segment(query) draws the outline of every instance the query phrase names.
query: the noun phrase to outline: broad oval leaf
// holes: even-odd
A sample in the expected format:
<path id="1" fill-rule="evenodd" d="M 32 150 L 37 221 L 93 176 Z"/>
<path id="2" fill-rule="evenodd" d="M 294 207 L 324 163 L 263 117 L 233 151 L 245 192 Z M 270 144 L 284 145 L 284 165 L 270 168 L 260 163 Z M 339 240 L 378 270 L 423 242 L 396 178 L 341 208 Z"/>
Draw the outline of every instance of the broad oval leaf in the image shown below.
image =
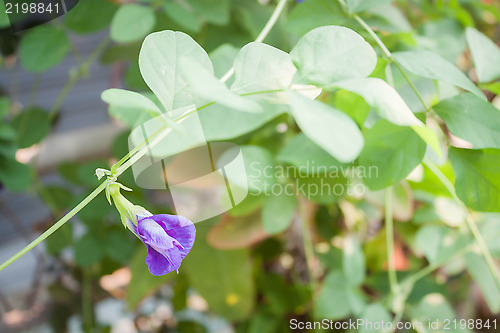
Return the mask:
<path id="1" fill-rule="evenodd" d="M 416 75 L 435 80 L 441 80 L 448 83 L 453 84 L 461 88 L 471 92 L 483 99 L 487 99 L 482 92 L 467 76 L 451 63 L 433 52 L 421 50 L 417 50 L 415 51 L 409 51 L 393 53 L 394 59 L 406 69 Z"/>
<path id="2" fill-rule="evenodd" d="M 270 234 L 276 234 L 285 231 L 290 225 L 294 216 L 297 204 L 296 196 L 288 194 L 284 190 L 276 195 L 272 195 L 265 198 L 262 210 L 262 223 L 264 230 Z"/>
<path id="3" fill-rule="evenodd" d="M 215 78 L 213 74 L 209 73 L 200 65 L 196 62 L 186 59 L 181 59 L 180 65 L 181 70 L 193 93 L 208 101 L 215 102 L 231 109 L 246 112 L 259 112 L 263 110 L 258 103 L 248 98 L 243 97 L 229 90 L 225 84 Z"/>
<path id="4" fill-rule="evenodd" d="M 395 183 L 408 176 L 415 167 L 422 162 L 426 149 L 426 145 L 412 129 L 408 127 L 397 126 L 384 120 L 380 120 L 371 128 L 365 133 L 365 145 L 359 159 L 359 165 L 367 169 L 375 167 L 377 171 L 374 175 L 370 171 L 363 180 L 368 187 L 372 190 L 377 190 L 382 189 Z"/>
<path id="5" fill-rule="evenodd" d="M 362 78 L 338 82 L 333 85 L 335 87 L 341 88 L 355 93 L 363 97 L 367 103 L 371 105 L 380 116 L 397 125 L 404 126 L 408 126 L 421 124 L 396 90 L 384 81 L 378 78 Z"/>
<path id="6" fill-rule="evenodd" d="M 104 91 L 101 95 L 101 99 L 107 103 L 111 105 L 115 105 L 128 108 L 136 108 L 153 111 L 156 113 L 161 114 L 161 111 L 155 103 L 146 97 L 136 92 L 120 89 L 109 89 Z"/>
<path id="7" fill-rule="evenodd" d="M 474 28 L 468 27 L 466 31 L 466 37 L 471 53 L 479 82 L 490 82 L 496 79 L 500 78 L 500 48 L 485 35 Z"/>
<path id="8" fill-rule="evenodd" d="M 126 4 L 121 6 L 115 14 L 111 23 L 111 28 L 110 35 L 111 39 L 119 43 L 127 43 L 139 40 L 146 36 L 150 32 L 151 32 L 155 24 L 156 20 L 154 12 L 152 8 L 148 6 L 144 6 L 136 4 Z"/>
<path id="9" fill-rule="evenodd" d="M 366 77 L 372 73 L 375 68 L 377 61 L 377 57 L 375 52 L 371 46 L 358 34 L 352 30 L 341 26 L 325 26 L 313 30 L 309 32 L 300 39 L 290 53 L 292 60 L 298 71 L 294 80 L 297 83 L 308 84 L 312 84 L 320 86 L 328 86 L 337 81 Z"/>
<path id="10" fill-rule="evenodd" d="M 291 111 L 298 125 L 304 133 L 315 143 L 341 162 L 350 162 L 356 159 L 362 150 L 364 141 L 361 133 L 355 122 L 345 113 L 323 103 L 318 101 L 311 100 L 293 91 L 287 92 L 291 105 Z"/>
<path id="11" fill-rule="evenodd" d="M 50 25 L 43 25 L 28 31 L 21 41 L 19 48 L 19 55 L 21 63 L 27 70 L 35 72 L 43 72 L 55 66 L 63 60 L 66 56 L 71 47 L 69 39 L 63 30 Z"/>
<path id="12" fill-rule="evenodd" d="M 351 235 L 345 238 L 343 244 L 343 272 L 346 280 L 348 284 L 355 287 L 360 286 L 364 282 L 366 275 L 366 270 L 365 257 L 360 243 L 358 239 Z"/>
<path id="13" fill-rule="evenodd" d="M 456 178 L 455 185 L 457 196 L 469 207 L 477 211 L 496 212 L 500 212 L 500 150 L 496 149 L 488 149 L 478 150 L 451 148 L 449 151 L 449 155 Z"/>
<path id="14" fill-rule="evenodd" d="M 331 155 L 312 141 L 303 133 L 299 133 L 278 153 L 277 157 L 278 161 L 292 165 L 298 169 L 301 173 L 310 174 L 316 174 L 321 171 L 336 168 L 342 168 L 344 165 L 331 156 Z"/>
<path id="15" fill-rule="evenodd" d="M 316 318 L 327 318 L 333 320 L 339 320 L 347 317 L 353 312 L 350 305 L 348 292 L 346 289 L 347 282 L 342 274 L 337 271 L 332 271 L 325 278 L 321 289 L 314 303 L 314 314 Z"/>
<path id="16" fill-rule="evenodd" d="M 248 94 L 263 91 L 271 91 L 289 88 L 292 82 L 293 77 L 297 71 L 292 62 L 289 54 L 266 44 L 253 42 L 243 47 L 238 54 L 234 62 L 234 66 L 235 80 L 230 89 L 239 94 Z"/>
<path id="17" fill-rule="evenodd" d="M 478 149 L 483 148 L 500 148 L 500 111 L 488 102 L 470 93 L 464 93 L 441 102 L 432 108 L 445 122 L 452 134 L 473 144 L 473 147 Z"/>
<path id="18" fill-rule="evenodd" d="M 338 1 L 324 0 L 306 0 L 294 6 L 288 17 L 285 25 L 288 31 L 301 36 L 315 28 L 328 25 L 340 25 L 348 19 L 348 18 Z"/>
<path id="19" fill-rule="evenodd" d="M 182 76 L 179 70 L 179 63 L 182 58 L 190 59 L 201 65 L 208 73 L 213 75 L 213 66 L 207 54 L 202 47 L 186 34 L 181 32 L 176 32 L 167 30 L 150 34 L 145 39 L 139 55 L 139 64 L 141 73 L 145 81 L 150 88 L 160 100 L 166 111 L 170 111 L 190 105 L 194 104 L 198 107 L 204 105 L 207 101 L 194 98 L 188 84 Z"/>
<path id="20" fill-rule="evenodd" d="M 33 108 L 22 112 L 14 117 L 11 123 L 14 128 L 17 132 L 16 142 L 19 148 L 26 148 L 41 141 L 50 131 L 50 120 L 48 112 L 45 111 L 39 108 Z"/>
<path id="21" fill-rule="evenodd" d="M 117 4 L 110 1 L 94 0 L 86 0 L 82 1 L 79 1 L 77 5 L 70 11 L 64 15 L 64 22 L 67 27 L 75 32 L 84 34 L 101 30 L 109 26 L 109 23 L 118 7 Z"/>
<path id="22" fill-rule="evenodd" d="M 366 10 L 371 8 L 385 5 L 392 2 L 394 0 L 372 0 L 368 1 L 364 0 L 346 0 L 347 7 L 350 12 L 354 13 Z"/>

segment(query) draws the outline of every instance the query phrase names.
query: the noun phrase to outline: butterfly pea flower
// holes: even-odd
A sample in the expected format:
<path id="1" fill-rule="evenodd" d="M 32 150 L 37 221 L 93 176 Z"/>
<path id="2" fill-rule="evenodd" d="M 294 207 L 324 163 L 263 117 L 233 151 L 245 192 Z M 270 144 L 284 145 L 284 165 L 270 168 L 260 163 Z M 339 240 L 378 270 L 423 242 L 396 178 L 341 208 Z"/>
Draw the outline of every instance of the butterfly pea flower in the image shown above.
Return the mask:
<path id="1" fill-rule="evenodd" d="M 147 249 L 146 263 L 151 274 L 157 276 L 164 275 L 173 271 L 178 271 L 182 261 L 189 253 L 194 243 L 196 232 L 194 225 L 191 221 L 182 216 L 165 214 L 154 215 L 142 207 L 131 203 L 120 192 L 120 187 L 116 184 L 111 184 L 109 190 L 110 194 L 121 216 L 122 223 L 144 243 Z"/>

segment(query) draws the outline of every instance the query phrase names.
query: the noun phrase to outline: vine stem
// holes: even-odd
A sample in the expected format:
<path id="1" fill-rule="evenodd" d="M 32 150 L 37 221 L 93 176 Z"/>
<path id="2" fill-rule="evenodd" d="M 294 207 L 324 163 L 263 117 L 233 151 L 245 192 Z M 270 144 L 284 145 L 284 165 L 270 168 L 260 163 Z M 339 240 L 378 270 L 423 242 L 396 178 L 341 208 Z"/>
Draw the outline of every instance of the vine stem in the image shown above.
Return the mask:
<path id="1" fill-rule="evenodd" d="M 500 274 L 497 268 L 494 260 L 487 246 L 485 241 L 469 211 L 465 205 L 460 199 L 457 195 L 454 187 L 451 182 L 437 166 L 436 164 L 426 157 L 424 160 L 424 165 L 426 165 L 440 181 L 446 188 L 456 202 L 461 208 L 465 213 L 465 219 L 468 226 L 475 240 L 478 245 L 480 251 L 486 262 L 488 267 L 494 278 L 496 284 L 500 291 Z"/>
<path id="2" fill-rule="evenodd" d="M 316 288 L 316 281 L 311 265 L 314 259 L 314 251 L 311 239 L 311 236 L 308 223 L 308 219 L 306 211 L 306 199 L 299 196 L 298 201 L 298 208 L 300 219 L 301 226 L 302 230 L 302 239 L 304 248 L 304 252 L 306 261 L 306 265 L 309 277 L 309 283 L 312 295 L 314 295 Z"/>
<path id="3" fill-rule="evenodd" d="M 395 295 L 399 294 L 400 289 L 398 283 L 395 267 L 394 256 L 394 224 L 392 212 L 393 208 L 392 198 L 393 196 L 392 185 L 385 190 L 385 218 L 386 236 L 388 264 L 388 275 L 391 292 Z"/>
<path id="4" fill-rule="evenodd" d="M 13 256 L 0 265 L 0 272 L 28 252 L 44 240 L 80 211 L 98 195 L 110 184 L 111 180 L 105 180 L 92 192 L 82 201 L 41 235 Z M 116 177 L 121 174 L 140 158 L 145 155 L 149 148 L 140 150 L 154 137 L 155 141 L 151 143 L 151 147 L 155 145 L 171 131 L 166 131 L 167 126 L 165 125 L 146 139 L 146 140 L 133 150 L 124 156 L 117 164 L 113 165 L 112 169 L 116 170 Z M 109 42 L 109 38 L 105 38 L 97 47 L 68 82 L 63 89 L 57 99 L 50 113 L 51 119 L 55 118 L 62 103 L 71 89 L 81 76 L 102 51 Z M 282 12 L 287 0 L 280 0 L 275 10 L 257 38 L 256 41 L 260 42 L 264 40 L 274 26 L 277 20 Z M 199 108 L 195 108 L 186 113 L 174 121 L 178 121 L 212 104 L 209 103 Z M 234 68 L 230 68 L 232 72 L 226 80 L 234 74 Z M 275 92 L 273 91 L 264 91 L 263 93 Z"/>
<path id="5" fill-rule="evenodd" d="M 99 194 L 104 190 L 110 181 L 106 180 L 102 183 L 82 201 L 63 217 L 60 219 L 41 235 L 20 251 L 6 261 L 0 265 L 0 271 L 4 269 L 22 256 L 28 252 L 44 240 L 53 233 L 82 209 Z"/>
<path id="6" fill-rule="evenodd" d="M 395 266 L 394 253 L 394 234 L 393 205 L 393 189 L 391 185 L 385 191 L 384 205 L 385 207 L 385 217 L 386 239 L 386 245 L 388 265 L 388 277 L 391 293 L 393 297 L 393 301 L 392 307 L 395 314 L 394 322 L 396 323 L 400 321 L 404 312 L 404 301 L 405 297 L 401 293 L 401 288 L 398 282 Z"/>
<path id="7" fill-rule="evenodd" d="M 354 19 L 370 34 L 377 44 L 381 49 L 385 56 L 396 66 L 410 86 L 412 90 L 413 90 L 417 97 L 424 107 L 426 111 L 430 111 L 430 109 L 427 105 L 422 96 L 416 87 L 402 67 L 394 58 L 391 52 L 370 26 L 357 14 L 351 14 Z M 344 8 L 348 8 L 345 3 L 344 0 L 338 0 Z"/>
<path id="8" fill-rule="evenodd" d="M 268 21 L 254 41 L 255 42 L 262 42 L 268 35 L 276 23 L 285 7 L 287 0 L 279 0 L 279 1 L 274 11 Z M 234 72 L 234 67 L 232 67 L 221 77 L 220 81 L 224 83 L 233 76 Z"/>

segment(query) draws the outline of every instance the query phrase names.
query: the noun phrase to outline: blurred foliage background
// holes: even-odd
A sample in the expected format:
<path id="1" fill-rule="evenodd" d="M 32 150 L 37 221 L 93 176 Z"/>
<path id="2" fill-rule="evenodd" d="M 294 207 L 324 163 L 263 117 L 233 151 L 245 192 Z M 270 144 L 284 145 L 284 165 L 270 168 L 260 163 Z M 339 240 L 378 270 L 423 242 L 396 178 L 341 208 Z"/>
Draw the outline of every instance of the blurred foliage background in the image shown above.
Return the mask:
<path id="1" fill-rule="evenodd" d="M 362 196 L 312 196 L 291 201 L 272 202 L 264 195 L 250 195 L 242 204 L 219 217 L 198 224 L 195 246 L 178 273 L 156 278 L 147 271 L 144 246 L 121 226 L 118 215 L 101 194 L 71 221 L 46 240 L 36 253 L 37 269 L 33 274 L 33 284 L 11 293 L 9 281 L 0 275 L 1 332 L 52 332 L 289 332 L 289 319 L 302 321 L 324 318 L 341 321 L 351 318 L 391 321 L 384 216 L 383 192 L 369 190 Z M 92 79 L 94 64 L 108 69 L 103 88 L 119 87 L 144 93 L 151 93 L 139 73 L 138 54 L 144 37 L 153 31 L 178 30 L 191 35 L 209 54 L 219 77 L 227 71 L 240 48 L 256 38 L 277 5 L 274 1 L 232 0 L 145 0 L 137 1 L 82 0 L 69 13 L 53 21 L 15 34 L 11 32 L 7 18 L 0 15 L 0 72 L 8 74 L 0 76 L 0 170 L 2 223 L 17 223 L 28 240 L 63 215 L 99 184 L 93 173 L 97 167 L 107 167 L 128 153 L 127 136 L 142 116 L 132 110 L 108 109 L 114 132 L 112 142 L 87 149 L 85 156 L 78 156 L 79 144 L 75 143 L 76 158 L 54 157 L 55 163 L 39 164 L 39 155 L 64 118 L 64 111 L 79 94 L 77 83 Z M 398 278 L 402 280 L 429 265 L 434 268 L 417 281 L 407 298 L 403 320 L 446 317 L 499 319 L 500 294 L 479 254 L 463 251 L 473 241 L 463 226 L 464 216 L 442 184 L 425 168 L 419 168 L 420 175 L 397 181 L 394 186 L 395 251 L 394 256 Z M 358 14 L 374 29 L 392 52 L 417 48 L 435 52 L 467 73 L 472 80 L 478 82 L 465 37 L 465 28 L 474 27 L 496 42 L 500 41 L 500 8 L 496 0 L 400 0 L 378 6 L 361 8 Z M 290 116 L 281 115 L 255 130 L 231 140 L 240 145 L 253 145 L 271 164 L 299 167 L 308 159 L 331 165 L 338 162 L 300 133 Z M 300 3 L 290 2 L 265 42 L 288 53 L 302 35 L 322 25 L 343 25 L 356 31 L 374 46 L 373 39 L 333 0 L 306 0 Z M 362 126 L 371 108 L 360 96 L 343 90 L 323 93 L 318 99 L 347 113 Z M 154 213 L 170 212 L 163 193 L 137 188 L 130 170 L 120 177 L 120 182 L 134 190 L 126 197 Z M 37 197 L 47 207 L 28 227 L 19 222 L 19 210 L 9 208 L 8 200 L 21 192 Z M 493 213 L 475 215 L 492 254 L 499 259 L 500 214 Z M 430 105 L 457 94 L 456 88 L 439 82 L 439 94 L 434 81 L 411 75 L 416 87 Z M 394 85 L 414 113 L 425 111 L 403 76 L 395 75 Z M 55 98 L 42 107 L 36 93 L 51 84 L 53 75 L 65 78 Z M 500 83 L 493 81 L 480 84 L 490 100 L 499 105 Z M 311 234 L 314 252 L 307 264 L 302 238 L 302 222 Z M 84 58 L 76 45 L 83 39 L 92 39 L 94 49 Z M 30 85 L 18 86 L 18 75 L 25 72 L 33 73 Z M 29 101 L 19 102 L 17 90 L 28 91 Z M 441 169 L 452 180 L 454 174 L 448 161 Z M 385 78 L 383 59 L 373 75 Z M 66 73 L 61 65 L 70 57 L 74 63 Z M 319 182 L 318 177 L 305 176 L 300 182 Z M 92 110 L 82 110 L 80 118 L 93 117 Z M 3 248 L 2 259 L 11 255 L 12 249 Z"/>

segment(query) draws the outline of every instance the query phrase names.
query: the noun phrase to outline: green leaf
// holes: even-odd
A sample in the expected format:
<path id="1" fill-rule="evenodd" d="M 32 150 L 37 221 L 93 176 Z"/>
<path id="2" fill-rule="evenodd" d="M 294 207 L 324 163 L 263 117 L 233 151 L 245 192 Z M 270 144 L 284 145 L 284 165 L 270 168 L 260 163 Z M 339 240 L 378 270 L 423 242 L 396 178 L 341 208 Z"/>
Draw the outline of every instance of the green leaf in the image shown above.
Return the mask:
<path id="1" fill-rule="evenodd" d="M 379 322 L 390 323 L 392 320 L 391 315 L 385 307 L 378 303 L 374 303 L 367 306 L 364 310 L 362 314 L 360 319 L 364 321 L 364 323 L 374 323 Z M 373 333 L 373 331 L 368 325 L 364 325 L 359 328 L 359 333 Z"/>
<path id="2" fill-rule="evenodd" d="M 356 123 L 348 116 L 344 113 L 336 109 L 321 102 L 309 99 L 292 91 L 288 91 L 288 95 L 291 105 L 291 111 L 298 125 L 304 133 L 314 142 L 338 160 L 342 162 L 350 162 L 356 159 L 363 147 L 363 137 Z"/>
<path id="3" fill-rule="evenodd" d="M 469 26 L 466 31 L 466 37 L 471 53 L 479 82 L 490 82 L 500 78 L 500 50 L 498 46 L 485 35 L 476 29 Z"/>
<path id="4" fill-rule="evenodd" d="M 114 231 L 107 234 L 106 238 L 104 251 L 109 257 L 121 263 L 125 263 L 129 261 L 134 251 L 136 242 L 130 238 L 127 234 L 127 230 L 123 230 L 119 231 Z"/>
<path id="5" fill-rule="evenodd" d="M 295 83 L 310 84 L 322 86 L 329 86 L 338 81 L 365 77 L 371 74 L 375 68 L 377 61 L 377 57 L 375 52 L 371 46 L 359 35 L 354 31 L 344 27 L 336 26 L 325 26 L 313 30 L 309 32 L 300 39 L 292 50 L 290 54 L 294 63 L 298 70 L 295 79 Z"/>
<path id="6" fill-rule="evenodd" d="M 334 87 L 341 88 L 355 93 L 359 95 L 370 105 L 371 105 L 380 116 L 397 125 L 404 126 L 408 126 L 421 124 L 396 90 L 384 81 L 377 78 L 364 78 L 338 82 L 332 85 Z"/>
<path id="7" fill-rule="evenodd" d="M 349 115 L 354 121 L 362 128 L 370 112 L 371 108 L 362 97 L 352 92 L 345 90 L 341 89 L 336 91 L 334 95 L 330 95 L 333 99 L 333 106 Z"/>
<path id="8" fill-rule="evenodd" d="M 286 23 L 286 29 L 291 32 L 300 36 L 301 36 L 315 28 L 328 25 L 341 25 L 348 19 L 338 1 L 322 0 L 307 0 L 295 6 L 288 16 Z"/>
<path id="9" fill-rule="evenodd" d="M 440 102 L 433 109 L 445 122 L 450 131 L 456 136 L 472 143 L 474 148 L 478 149 L 483 148 L 500 148 L 500 111 L 488 102 L 470 93 L 464 93 Z"/>
<path id="10" fill-rule="evenodd" d="M 364 282 L 366 275 L 366 270 L 365 257 L 359 241 L 358 239 L 353 236 L 349 236 L 344 238 L 343 247 L 343 271 L 346 282 L 350 285 L 354 287 L 358 287 Z"/>
<path id="11" fill-rule="evenodd" d="M 160 100 L 166 111 L 170 111 L 190 105 L 194 104 L 199 107 L 205 104 L 206 101 L 193 98 L 192 93 L 179 70 L 179 64 L 181 59 L 189 59 L 196 62 L 210 74 L 213 75 L 213 69 L 212 64 L 206 52 L 189 36 L 181 32 L 167 31 L 152 33 L 146 37 L 142 46 L 139 57 L 139 64 L 142 76 L 150 88 Z"/>
<path id="12" fill-rule="evenodd" d="M 469 239 L 458 231 L 445 226 L 430 225 L 420 228 L 417 233 L 415 241 L 417 246 L 425 255 L 430 264 L 437 265 L 441 265 L 450 259 L 469 244 Z"/>
<path id="13" fill-rule="evenodd" d="M 90 234 L 86 234 L 75 244 L 74 249 L 74 258 L 77 265 L 81 267 L 89 267 L 98 262 L 102 257 L 104 248 L 97 238 Z"/>
<path id="14" fill-rule="evenodd" d="M 29 166 L 18 162 L 16 160 L 5 157 L 0 155 L 0 183 L 9 189 L 13 191 L 19 191 L 24 190 L 30 186 L 33 181 L 33 177 L 31 169 Z"/>
<path id="15" fill-rule="evenodd" d="M 483 84 L 482 83 L 481 88 L 489 91 L 495 94 L 496 95 L 500 95 L 500 82 L 496 82 L 488 84 Z"/>
<path id="16" fill-rule="evenodd" d="M 181 125 L 184 129 L 183 133 L 176 131 L 170 132 L 162 142 L 151 149 L 150 154 L 164 158 L 200 145 L 208 141 L 216 141 L 236 138 L 257 129 L 271 120 L 284 113 L 287 107 L 273 104 L 262 105 L 265 111 L 259 113 L 237 112 L 218 104 L 212 104 L 204 109 L 200 112 L 185 117 Z M 134 145 L 140 145 L 145 139 L 144 134 L 141 128 L 137 128 L 131 132 L 131 138 Z M 151 134 L 160 129 L 164 125 L 163 121 L 151 120 L 152 123 L 147 122 L 146 127 Z M 200 123 L 203 130 L 204 138 L 200 134 Z"/>
<path id="17" fill-rule="evenodd" d="M 0 97 L 0 119 L 2 119 L 9 113 L 10 103 L 9 99 L 6 97 Z"/>
<path id="18" fill-rule="evenodd" d="M 11 123 L 13 127 L 17 132 L 16 142 L 19 148 L 24 148 L 29 147 L 36 143 L 40 142 L 50 131 L 50 123 L 49 114 L 43 110 L 38 108 L 32 108 L 34 109 L 29 109 L 21 113 L 14 117 Z"/>
<path id="19" fill-rule="evenodd" d="M 162 112 L 159 107 L 152 101 L 143 95 L 136 92 L 126 90 L 118 89 L 109 89 L 104 91 L 101 95 L 101 99 L 107 103 L 111 105 L 115 105 L 128 108 L 135 108 L 147 110 L 152 111 L 160 116 Z"/>
<path id="20" fill-rule="evenodd" d="M 480 254 L 472 253 L 468 253 L 464 256 L 468 273 L 469 273 L 477 284 L 492 313 L 498 313 L 500 310 L 500 290 L 499 290 L 484 258 Z"/>
<path id="21" fill-rule="evenodd" d="M 382 189 L 395 183 L 408 176 L 415 167 L 422 162 L 426 149 L 426 145 L 412 129 L 408 127 L 402 127 L 394 125 L 384 120 L 379 120 L 365 135 L 365 145 L 359 159 L 359 165 L 367 170 L 375 167 L 376 173 L 369 172 L 363 180 L 368 187 L 372 190 L 377 190 Z"/>
<path id="22" fill-rule="evenodd" d="M 435 293 L 432 294 L 429 294 L 422 298 L 418 306 L 410 311 L 411 318 L 413 322 L 422 323 L 418 330 L 423 333 L 436 333 L 440 332 L 459 333 L 473 333 L 467 329 L 461 329 L 459 324 L 460 320 L 454 312 L 452 308 L 443 295 Z M 457 330 L 451 323 L 446 330 L 443 326 L 445 318 L 449 320 L 453 323 L 453 319 L 457 319 Z M 429 323 L 437 326 L 429 327 Z"/>
<path id="23" fill-rule="evenodd" d="M 23 37 L 19 46 L 19 55 L 21 63 L 27 70 L 35 72 L 43 72 L 55 66 L 65 58 L 70 48 L 70 41 L 66 34 L 63 30 L 50 25 L 43 25 L 30 30 Z"/>
<path id="24" fill-rule="evenodd" d="M 393 53 L 393 56 L 397 62 L 401 64 L 405 69 L 416 75 L 431 79 L 443 81 L 457 86 L 473 93 L 486 101 L 486 98 L 480 89 L 476 87 L 472 81 L 467 76 L 451 63 L 440 56 L 429 51 L 418 50 L 416 51 L 409 51 Z"/>
<path id="25" fill-rule="evenodd" d="M 349 12 L 354 13 L 366 10 L 371 8 L 385 5 L 392 2 L 394 0 L 373 0 L 369 1 L 361 0 L 346 0 L 346 2 Z"/>
<path id="26" fill-rule="evenodd" d="M 345 279 L 342 273 L 336 271 L 332 271 L 326 276 L 321 289 L 314 303 L 314 316 L 317 318 L 325 318 L 333 320 L 339 320 L 348 317 L 352 312 L 352 311 L 349 305 L 349 297 L 346 288 L 347 281 Z"/>
<path id="27" fill-rule="evenodd" d="M 226 44 L 221 45 L 214 50 L 210 52 L 209 56 L 213 64 L 214 69 L 214 73 L 216 77 L 222 77 L 233 65 L 233 63 L 240 50 L 231 44 Z M 230 84 L 234 78 L 234 76 L 225 82 Z"/>
<path id="28" fill-rule="evenodd" d="M 136 4 L 126 4 L 119 7 L 118 11 L 115 14 L 111 22 L 110 35 L 111 39 L 119 43 L 127 43 L 140 40 L 150 33 L 155 25 L 156 19 L 153 9 L 148 6 L 144 6 Z"/>
<path id="29" fill-rule="evenodd" d="M 230 0 L 187 0 L 187 3 L 201 16 L 208 22 L 218 25 L 224 25 L 229 22 L 230 12 Z"/>
<path id="30" fill-rule="evenodd" d="M 110 1 L 100 0 L 87 0 L 83 1 L 79 1 L 77 5 L 64 16 L 64 22 L 67 27 L 76 32 L 84 34 L 101 30 L 107 27 L 111 21 L 114 14 L 118 7 L 116 4 Z"/>
<path id="31" fill-rule="evenodd" d="M 7 15 L 5 6 L 4 2 L 0 2 L 0 29 L 2 28 L 9 27 L 10 23 L 8 15 Z"/>
<path id="32" fill-rule="evenodd" d="M 132 277 L 130 283 L 127 288 L 126 299 L 129 309 L 132 309 L 136 307 L 142 299 L 148 296 L 156 290 L 163 284 L 175 277 L 175 273 L 159 276 L 155 276 L 150 273 L 146 264 L 146 248 L 141 244 L 133 254 L 130 260 L 130 269 Z"/>
<path id="33" fill-rule="evenodd" d="M 271 195 L 265 199 L 262 210 L 262 223 L 265 231 L 270 234 L 277 234 L 283 232 L 290 226 L 296 210 L 297 200 L 295 196 L 287 194 L 285 191 L 281 191 L 278 195 Z"/>
<path id="34" fill-rule="evenodd" d="M 61 227 L 53 234 L 45 240 L 45 244 L 47 252 L 52 255 L 57 255 L 60 251 L 66 247 L 71 244 L 73 235 L 73 226 L 71 223 L 67 223 Z"/>
<path id="35" fill-rule="evenodd" d="M 196 62 L 188 59 L 183 59 L 180 64 L 181 70 L 185 78 L 194 94 L 208 101 L 213 101 L 233 110 L 248 112 L 259 112 L 263 110 L 258 103 L 248 98 L 243 97 L 229 90 L 227 86 L 216 78 L 213 74 L 208 72 L 200 65 Z"/>
<path id="36" fill-rule="evenodd" d="M 316 174 L 320 171 L 336 168 L 340 168 L 344 165 L 331 156 L 331 155 L 312 141 L 303 133 L 299 133 L 278 153 L 277 158 L 279 162 L 286 163 L 295 166 L 300 173 L 309 174 Z"/>
<path id="37" fill-rule="evenodd" d="M 193 286 L 207 302 L 211 310 L 215 313 L 231 321 L 236 321 L 243 320 L 249 317 L 254 306 L 255 294 L 254 281 L 252 275 L 252 266 L 249 253 L 247 249 L 225 251 L 215 249 L 207 244 L 204 233 L 198 233 L 196 241 L 193 248 L 184 261 L 180 269 L 184 268 L 187 275 Z"/>
<path id="38" fill-rule="evenodd" d="M 70 207 L 73 203 L 73 196 L 71 192 L 64 187 L 54 186 L 47 186 L 41 191 L 41 195 L 47 204 L 53 209 L 60 212 Z"/>
<path id="39" fill-rule="evenodd" d="M 238 94 L 248 94 L 261 91 L 269 91 L 285 89 L 291 85 L 293 77 L 296 71 L 289 54 L 266 44 L 253 42 L 248 44 L 241 49 L 234 62 L 234 68 L 235 80 L 230 89 Z M 270 94 L 265 94 L 261 96 L 268 99 Z"/>
<path id="40" fill-rule="evenodd" d="M 182 5 L 178 3 L 174 2 L 168 2 L 164 3 L 162 7 L 167 16 L 182 27 L 187 30 L 195 33 L 199 32 L 201 28 L 201 23 L 197 16 L 190 10 L 186 8 Z"/>
<path id="41" fill-rule="evenodd" d="M 449 155 L 456 178 L 455 182 L 455 186 L 458 197 L 469 207 L 477 211 L 500 212 L 500 150 L 494 149 L 472 150 L 468 149 L 450 148 Z"/>
<path id="42" fill-rule="evenodd" d="M 272 187 L 272 185 L 276 183 L 275 172 L 275 163 L 273 155 L 266 149 L 258 146 L 253 146 L 247 145 L 245 146 L 240 146 L 245 166 L 248 190 L 257 193 L 268 193 Z M 237 184 L 235 178 L 235 184 L 242 188 L 246 188 L 246 184 Z"/>

